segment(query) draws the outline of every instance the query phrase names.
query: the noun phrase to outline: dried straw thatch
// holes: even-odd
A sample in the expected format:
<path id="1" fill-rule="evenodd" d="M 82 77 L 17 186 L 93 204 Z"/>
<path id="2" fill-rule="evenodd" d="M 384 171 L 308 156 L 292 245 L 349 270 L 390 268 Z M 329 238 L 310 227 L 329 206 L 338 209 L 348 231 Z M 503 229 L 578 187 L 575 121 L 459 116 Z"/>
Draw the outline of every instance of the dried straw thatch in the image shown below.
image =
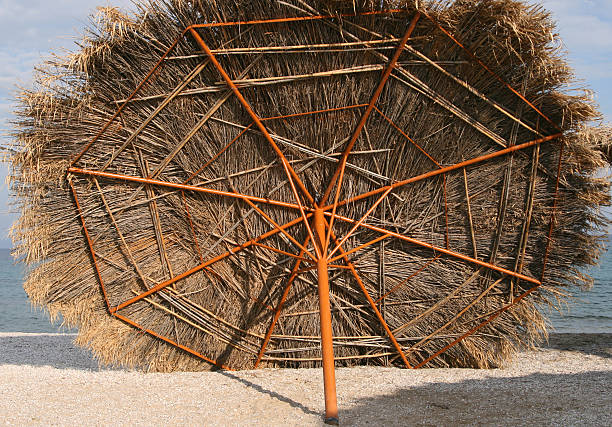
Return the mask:
<path id="1" fill-rule="evenodd" d="M 184 35 L 134 97 L 127 100 L 185 28 L 195 24 L 334 14 L 326 19 L 210 27 L 197 30 L 261 118 L 267 118 L 368 103 L 384 69 L 418 8 L 423 12 L 349 158 L 339 201 L 395 182 L 530 141 L 546 139 L 530 147 L 405 185 L 391 192 L 343 246 L 348 250 L 382 235 L 372 227 L 381 227 L 424 242 L 424 246 L 396 238 L 382 240 L 349 255 L 360 277 L 413 366 L 489 367 L 501 364 L 518 345 L 529 345 L 546 331 L 538 305 L 563 301 L 575 286 L 590 286 L 590 279 L 578 270 L 597 261 L 605 221 L 597 209 L 609 203 L 609 182 L 593 175 L 609 162 L 609 133 L 590 125 L 599 113 L 584 91 L 569 92 L 573 81 L 548 12 L 513 0 L 418 2 L 291 0 L 161 0 L 141 5 L 138 13 L 127 18 L 115 9 L 100 9 L 78 53 L 46 62 L 39 68 L 36 88 L 21 93 L 10 172 L 12 194 L 21 216 L 13 228 L 16 255 L 35 266 L 24 285 L 30 299 L 79 328 L 78 344 L 91 348 L 103 363 L 136 366 L 159 371 L 207 369 L 200 355 L 236 369 L 252 367 L 294 266 L 299 247 L 282 232 L 229 256 L 113 313 L 110 308 L 272 229 L 269 221 L 246 201 L 217 195 L 67 172 L 76 155 L 96 137 L 75 167 L 240 193 L 295 203 L 283 166 L 191 34 Z M 265 121 L 265 125 L 311 194 L 321 196 L 338 164 L 339 157 L 365 108 L 359 107 Z M 342 258 L 330 269 L 335 351 L 339 364 L 398 364 L 397 353 Z M 314 366 L 320 358 L 316 274 L 305 262 L 286 299 L 263 360 L 267 366 Z M 301 216 L 293 209 L 256 203 L 274 223 L 284 224 Z M 337 214 L 359 220 L 375 198 L 341 205 Z M 529 281 L 426 247 L 432 245 L 527 276 Z M 341 238 L 353 224 L 336 219 L 333 230 Z M 302 244 L 308 230 L 300 223 L 289 234 Z M 401 7 L 404 12 L 350 16 L 364 12 Z M 212 162 L 207 161 L 240 133 L 240 137 Z"/>

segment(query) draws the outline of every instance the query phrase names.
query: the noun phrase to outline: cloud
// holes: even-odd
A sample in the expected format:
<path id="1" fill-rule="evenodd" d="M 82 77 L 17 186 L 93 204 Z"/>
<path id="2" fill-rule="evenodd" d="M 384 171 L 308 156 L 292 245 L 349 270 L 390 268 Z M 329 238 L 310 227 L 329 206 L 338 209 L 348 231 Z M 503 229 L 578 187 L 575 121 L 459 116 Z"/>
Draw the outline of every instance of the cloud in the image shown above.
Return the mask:
<path id="1" fill-rule="evenodd" d="M 571 55 L 607 53 L 612 52 L 612 11 L 608 0 L 544 0 L 542 3 L 545 8 L 552 12 L 553 19 L 558 22 L 558 29 L 563 40 Z"/>
<path id="2" fill-rule="evenodd" d="M 16 84 L 26 84 L 30 82 L 33 68 L 40 60 L 40 56 L 38 53 L 23 49 L 14 51 L 0 49 L 0 91 L 4 92 L 8 91 Z"/>
<path id="3" fill-rule="evenodd" d="M 95 7 L 101 4 L 112 4 L 126 10 L 133 9 L 132 0 L 55 0 L 51 3 L 47 0 L 0 0 L 0 35 L 2 42 L 0 46 L 0 102 L 4 103 L 13 97 L 17 85 L 30 86 L 32 79 L 32 73 L 34 66 L 40 63 L 54 51 L 60 53 L 64 50 L 73 48 L 75 40 L 79 38 L 84 28 L 88 23 L 88 16 L 95 11 Z M 7 118 L 3 113 L 0 117 L 0 124 Z"/>
<path id="4" fill-rule="evenodd" d="M 607 122 L 612 122 L 612 102 L 609 85 L 612 80 L 612 9 L 610 5 L 610 0 L 542 0 L 543 6 L 551 12 L 553 18 L 557 23 L 558 30 L 568 54 L 569 63 L 574 69 L 576 76 L 595 91 L 595 97 Z"/>
<path id="5" fill-rule="evenodd" d="M 96 6 L 110 4 L 128 10 L 133 8 L 130 0 L 55 0 L 51 2 L 47 0 L 0 0 L 0 25 L 3 44 L 17 48 L 27 48 L 36 51 L 46 51 L 59 45 L 67 46 L 74 37 L 81 32 L 88 22 L 88 16 L 95 11 Z"/>
<path id="6" fill-rule="evenodd" d="M 32 85 L 33 67 L 40 62 L 40 57 L 37 53 L 26 50 L 10 51 L 4 49 L 0 49 L 0 143 L 5 143 L 6 134 L 11 128 L 10 122 L 14 117 L 13 112 L 16 94 L 19 92 L 19 87 L 29 87 Z"/>

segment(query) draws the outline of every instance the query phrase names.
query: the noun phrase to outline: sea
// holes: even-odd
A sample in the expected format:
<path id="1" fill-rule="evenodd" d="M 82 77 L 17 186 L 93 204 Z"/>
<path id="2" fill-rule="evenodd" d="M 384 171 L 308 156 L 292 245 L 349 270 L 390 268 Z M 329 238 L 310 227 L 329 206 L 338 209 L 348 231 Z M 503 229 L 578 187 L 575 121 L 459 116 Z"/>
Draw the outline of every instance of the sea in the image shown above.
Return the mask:
<path id="1" fill-rule="evenodd" d="M 585 271 L 595 278 L 595 285 L 591 290 L 576 293 L 574 300 L 566 307 L 562 308 L 560 312 L 543 309 L 544 313 L 549 317 L 551 327 L 550 332 L 563 333 L 612 333 L 612 250 L 602 255 L 599 266 Z M 51 323 L 48 315 L 45 311 L 31 305 L 22 286 L 25 270 L 23 264 L 15 264 L 9 249 L 0 249 L 0 332 L 61 333 L 75 333 L 76 329 L 69 329 L 61 325 L 61 318 L 57 319 L 55 323 Z"/>

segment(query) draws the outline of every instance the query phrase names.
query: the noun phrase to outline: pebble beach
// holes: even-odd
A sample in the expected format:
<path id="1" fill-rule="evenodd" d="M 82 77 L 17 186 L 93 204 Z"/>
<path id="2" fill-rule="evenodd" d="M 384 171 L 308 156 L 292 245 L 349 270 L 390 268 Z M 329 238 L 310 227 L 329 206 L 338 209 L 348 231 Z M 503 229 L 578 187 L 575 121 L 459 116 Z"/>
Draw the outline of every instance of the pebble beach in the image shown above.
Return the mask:
<path id="1" fill-rule="evenodd" d="M 130 426 L 171 425 L 252 425 L 265 426 L 294 425 L 322 425 L 323 404 L 322 375 L 320 369 L 265 369 L 235 372 L 182 372 L 165 374 L 101 368 L 88 352 L 72 345 L 74 334 L 55 334 L 0 333 L 0 425 L 33 425 L 92 426 L 113 424 Z M 555 334 L 538 350 L 519 353 L 510 365 L 501 369 L 484 370 L 462 369 L 426 369 L 414 370 L 374 367 L 344 368 L 336 370 L 341 425 L 579 425 L 612 426 L 612 334 Z"/>

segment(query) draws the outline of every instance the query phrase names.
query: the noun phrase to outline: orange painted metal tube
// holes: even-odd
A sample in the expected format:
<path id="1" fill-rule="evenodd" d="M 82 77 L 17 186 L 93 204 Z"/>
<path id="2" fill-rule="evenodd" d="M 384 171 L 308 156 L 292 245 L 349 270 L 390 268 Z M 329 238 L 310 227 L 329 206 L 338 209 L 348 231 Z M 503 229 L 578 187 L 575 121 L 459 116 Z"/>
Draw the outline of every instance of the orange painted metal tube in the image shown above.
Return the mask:
<path id="1" fill-rule="evenodd" d="M 111 307 L 106 290 L 98 264 L 93 246 L 93 242 L 88 232 L 80 205 L 76 190 L 72 182 L 69 182 L 77 209 L 83 228 L 84 233 L 86 238 L 96 273 L 98 277 L 105 302 L 108 310 L 111 311 Z"/>
<path id="2" fill-rule="evenodd" d="M 471 57 L 475 61 L 490 74 L 504 86 L 507 88 L 523 101 L 533 110 L 548 122 L 556 129 L 560 131 L 562 129 L 549 118 L 539 109 L 528 100 L 520 93 L 493 71 L 482 61 L 449 32 L 441 26 L 441 25 L 425 12 L 422 13 L 440 30 Z"/>
<path id="3" fill-rule="evenodd" d="M 349 17 L 390 14 L 405 12 L 403 9 L 390 9 L 390 10 L 366 12 L 357 14 L 323 15 L 288 18 L 281 18 L 264 20 L 242 21 L 215 23 L 192 25 L 186 28 L 174 41 L 154 66 L 135 89 L 96 135 L 84 147 L 75 157 L 71 162 L 70 166 L 74 166 L 89 149 L 104 133 L 110 125 L 119 115 L 132 98 L 136 95 L 145 84 L 163 63 L 166 58 L 188 31 L 192 31 L 195 28 L 207 28 L 233 26 L 262 24 L 279 23 L 320 20 L 323 19 L 336 19 L 340 17 Z"/>
<path id="4" fill-rule="evenodd" d="M 288 181 L 293 192 L 299 207 L 301 214 L 304 219 L 304 224 L 308 234 L 313 241 L 315 241 L 314 235 L 309 223 L 307 219 L 305 211 L 294 183 L 292 177 L 288 173 Z M 314 244 L 313 247 L 314 247 L 317 258 L 322 258 L 323 254 L 320 250 L 318 245 Z M 310 254 L 309 252 L 306 253 Z"/>
<path id="5" fill-rule="evenodd" d="M 541 282 L 536 279 L 507 269 L 502 267 L 469 257 L 460 253 L 433 245 L 383 228 L 367 224 L 362 223 L 361 226 L 405 241 L 420 246 L 457 258 L 461 260 L 482 266 L 535 284 L 540 286 Z M 354 224 L 358 221 L 340 215 L 336 215 L 336 218 L 349 223 Z M 326 216 L 331 214 L 326 212 Z"/>
<path id="6" fill-rule="evenodd" d="M 196 41 L 209 57 L 212 63 L 221 75 L 248 114 L 259 129 L 280 160 L 286 173 L 288 179 L 295 196 L 298 207 L 305 221 L 305 225 L 310 236 L 314 238 L 313 233 L 306 219 L 305 211 L 294 184 L 297 184 L 303 194 L 310 202 L 314 204 L 314 200 L 293 168 L 280 149 L 274 141 L 261 120 L 241 93 L 238 88 L 201 37 L 194 28 L 189 30 Z M 318 257 L 320 255 L 315 244 L 315 249 Z"/>
<path id="7" fill-rule="evenodd" d="M 276 234 L 281 231 L 278 229 L 274 229 L 263 234 L 258 237 L 240 245 L 236 246 L 230 250 L 211 259 L 181 274 L 163 282 L 144 292 L 110 309 L 110 312 L 113 313 L 134 303 L 141 300 L 146 297 L 161 290 L 170 285 L 199 271 L 206 268 L 211 265 L 236 253 L 253 245 L 254 243 Z M 301 222 L 304 220 L 300 217 L 292 221 L 281 226 L 280 228 L 285 229 Z"/>
<path id="8" fill-rule="evenodd" d="M 389 189 L 383 193 L 379 198 L 354 225 L 344 237 L 339 241 L 334 249 L 330 252 L 329 256 L 332 256 L 335 252 L 339 250 L 342 245 L 350 238 L 355 231 L 367 218 L 374 210 L 385 198 L 393 189 Z M 335 215 L 332 211 L 332 220 Z"/>
<path id="9" fill-rule="evenodd" d="M 227 144 L 217 153 L 213 156 L 202 166 L 195 172 L 191 174 L 189 178 L 187 178 L 182 184 L 186 184 L 205 169 L 220 156 L 232 145 L 245 133 L 253 126 L 253 122 L 246 127 L 234 138 Z"/>
<path id="10" fill-rule="evenodd" d="M 84 148 L 79 152 L 71 162 L 69 166 L 74 166 L 89 149 L 104 133 L 114 120 L 118 117 L 125 107 L 130 101 L 140 90 L 162 64 L 164 60 L 176 46 L 186 33 L 187 29 L 186 28 L 174 41 L 171 45 L 161 57 L 155 65 L 136 88 L 129 96 L 123 104 L 122 104 L 90 142 L 86 144 Z"/>
<path id="11" fill-rule="evenodd" d="M 272 247 L 271 246 L 259 243 L 254 243 L 254 245 L 277 253 L 283 255 L 297 259 L 306 262 L 312 263 L 313 261 L 303 257 L 304 256 L 296 255 L 294 254 L 283 250 Z M 303 254 L 303 249 L 302 252 Z"/>
<path id="12" fill-rule="evenodd" d="M 404 9 L 388 9 L 390 10 L 374 11 L 349 14 L 327 15 L 318 15 L 297 17 L 285 18 L 278 18 L 262 20 L 241 21 L 225 22 L 218 23 L 196 24 L 187 28 L 207 28 L 232 26 L 253 25 L 264 24 L 281 23 L 320 20 L 325 19 L 334 19 L 347 17 L 368 16 L 390 14 L 406 12 Z"/>
<path id="13" fill-rule="evenodd" d="M 400 282 L 387 292 L 378 298 L 375 302 L 377 304 L 384 300 L 387 296 L 391 294 L 403 286 L 411 279 L 417 275 L 427 267 L 441 257 L 441 255 L 437 255 L 437 256 L 427 262 L 416 271 Z"/>
<path id="14" fill-rule="evenodd" d="M 222 77 L 263 135 L 269 144 L 275 152 L 281 161 L 288 176 L 293 178 L 304 195 L 313 204 L 314 200 L 280 149 L 276 144 L 258 116 L 254 111 L 248 102 L 243 96 L 231 78 L 220 64 L 210 49 L 195 29 L 192 27 L 190 31 L 193 37 L 199 45 L 209 57 L 213 65 L 218 71 Z"/>
<path id="15" fill-rule="evenodd" d="M 532 288 L 528 290 L 518 297 L 511 303 L 501 308 L 493 314 L 483 322 L 473 328 L 458 338 L 415 366 L 415 369 L 421 368 L 426 364 L 438 356 L 457 344 L 497 318 L 504 312 L 518 304 L 520 301 L 537 289 L 541 285 L 537 285 Z"/>
<path id="16" fill-rule="evenodd" d="M 217 361 L 207 357 L 200 353 L 186 346 L 180 344 L 150 329 L 145 328 L 127 317 L 116 313 L 112 313 L 113 316 L 148 334 L 177 347 L 195 356 L 204 360 L 209 363 L 217 366 L 225 370 L 233 370 L 225 365 Z"/>
<path id="17" fill-rule="evenodd" d="M 342 201 L 338 203 L 339 207 L 371 196 L 385 192 L 390 188 L 395 189 L 408 184 L 449 172 L 474 164 L 489 160 L 498 157 L 536 145 L 556 139 L 562 136 L 562 132 L 552 135 L 509 147 L 492 153 L 481 156 L 452 165 L 431 171 L 405 180 L 399 181 L 390 185 L 382 187 Z M 322 207 L 326 211 L 332 209 L 334 205 L 329 205 Z"/>
<path id="18" fill-rule="evenodd" d="M 139 177 L 100 171 L 71 167 L 66 171 L 76 174 L 90 176 L 95 176 L 105 178 L 145 184 L 153 185 L 181 190 L 191 191 L 240 199 L 260 203 L 268 204 L 281 207 L 290 208 L 299 210 L 299 205 L 260 197 L 246 195 L 238 193 L 229 192 L 190 185 L 175 183 L 149 178 Z"/>
<path id="19" fill-rule="evenodd" d="M 348 259 L 345 255 L 344 260 L 358 284 L 361 290 L 369 304 L 392 343 L 407 368 L 410 369 L 411 367 L 400 345 L 385 320 L 382 314 L 371 297 L 353 264 Z M 337 237 L 332 233 L 332 237 L 337 243 Z M 340 253 L 344 255 L 344 251 L 340 245 Z"/>
<path id="20" fill-rule="evenodd" d="M 214 365 L 221 367 L 222 369 L 231 370 L 228 366 L 222 364 L 199 353 L 188 347 L 182 345 L 152 330 L 143 327 L 125 316 L 119 314 L 112 310 L 108 298 L 93 248 L 93 244 L 85 224 L 77 194 L 73 184 L 69 182 L 81 220 L 90 251 L 94 264 L 95 269 L 98 277 L 107 307 L 111 315 L 153 336 L 179 348 Z"/>
<path id="21" fill-rule="evenodd" d="M 403 136 L 420 151 L 437 166 L 442 169 L 442 166 L 430 155 L 418 144 L 404 132 L 404 131 L 379 109 L 375 105 L 374 110 L 379 114 L 395 129 Z"/>
<path id="22" fill-rule="evenodd" d="M 343 153 L 339 165 L 331 179 L 329 184 L 324 194 L 322 203 L 326 202 L 332 190 L 336 180 L 342 172 L 346 163 L 349 154 L 360 135 L 371 113 L 374 109 L 374 106 L 377 101 L 401 54 L 420 17 L 420 12 L 417 12 L 411 22 L 408 29 L 401 40 L 396 50 L 394 55 L 388 64 L 374 93 L 369 103 Z M 340 189 L 340 184 L 338 184 L 338 193 Z"/>
<path id="23" fill-rule="evenodd" d="M 328 269 L 339 269 L 350 270 L 350 267 L 346 266 L 347 265 L 332 264 L 328 264 Z M 317 268 L 316 264 L 315 266 L 308 267 L 298 270 L 298 273 L 302 273 L 310 271 L 317 269 Z"/>
<path id="24" fill-rule="evenodd" d="M 314 243 L 319 245 L 322 254 L 317 261 L 318 286 L 321 342 L 324 384 L 325 406 L 325 419 L 326 423 L 338 423 L 338 413 L 333 346 L 333 337 L 331 313 L 330 300 L 330 291 L 325 243 L 325 221 L 323 209 L 317 208 L 314 215 L 314 226 L 318 241 Z"/>
<path id="25" fill-rule="evenodd" d="M 330 259 L 328 259 L 328 263 L 331 263 L 347 256 L 358 251 L 366 248 L 369 246 L 387 238 L 390 235 L 386 234 L 385 234 L 362 244 L 362 245 L 353 248 L 348 251 L 345 252 Z"/>
<path id="26" fill-rule="evenodd" d="M 324 205 L 327 201 L 335 184 L 337 183 L 331 217 L 325 241 L 328 245 L 333 228 L 334 216 L 338 206 L 338 202 L 348 157 L 361 133 L 372 111 L 374 111 L 375 105 L 387 82 L 402 52 L 420 17 L 418 10 L 410 23 L 409 27 L 401 40 L 393 56 L 389 62 L 373 95 L 353 134 L 341 156 L 337 167 L 326 189 L 322 199 L 319 205 Z"/>
<path id="27" fill-rule="evenodd" d="M 271 338 L 273 332 L 282 310 L 284 304 L 294 281 L 298 274 L 304 253 L 302 250 L 292 270 L 284 289 L 280 300 L 276 308 L 273 318 L 264 338 L 263 342 L 254 365 L 254 369 L 258 367 L 265 353 L 266 348 Z M 303 245 L 305 248 L 310 240 L 310 236 L 307 236 Z"/>
<path id="28" fill-rule="evenodd" d="M 314 261 L 317 258 L 313 255 L 303 246 L 290 234 L 281 228 L 279 224 L 275 221 L 255 204 L 246 198 L 245 202 L 248 204 L 279 231 L 284 235 L 295 245 L 299 248 Z M 308 220 L 306 215 L 300 205 L 300 211 L 302 215 L 302 218 L 307 224 Z M 292 183 L 292 182 L 289 176 L 289 182 Z M 292 188 L 295 190 L 295 187 Z"/>

